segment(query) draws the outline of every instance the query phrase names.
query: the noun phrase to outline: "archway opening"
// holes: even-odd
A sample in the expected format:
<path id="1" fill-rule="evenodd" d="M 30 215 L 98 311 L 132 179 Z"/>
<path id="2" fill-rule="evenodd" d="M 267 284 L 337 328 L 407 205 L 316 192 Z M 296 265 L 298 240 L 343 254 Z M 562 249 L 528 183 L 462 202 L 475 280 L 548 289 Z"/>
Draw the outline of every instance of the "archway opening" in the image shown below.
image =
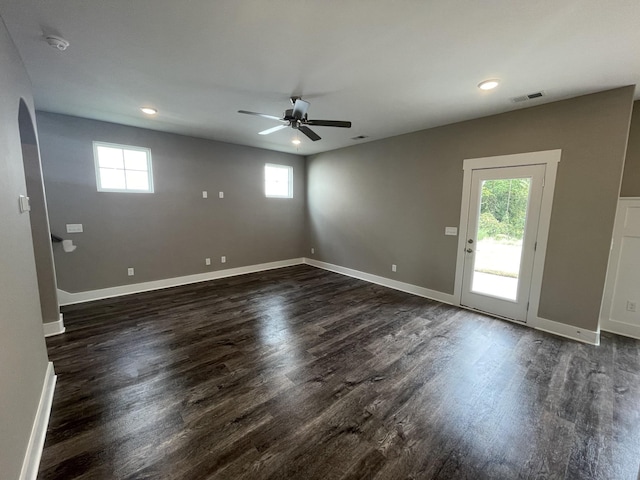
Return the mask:
<path id="1" fill-rule="evenodd" d="M 21 98 L 20 102 L 18 120 L 27 191 L 30 205 L 30 221 L 42 317 L 45 328 L 45 334 L 63 333 L 64 329 L 61 318 L 57 296 L 57 287 L 49 223 L 43 178 L 37 139 L 31 115 L 25 103 Z"/>

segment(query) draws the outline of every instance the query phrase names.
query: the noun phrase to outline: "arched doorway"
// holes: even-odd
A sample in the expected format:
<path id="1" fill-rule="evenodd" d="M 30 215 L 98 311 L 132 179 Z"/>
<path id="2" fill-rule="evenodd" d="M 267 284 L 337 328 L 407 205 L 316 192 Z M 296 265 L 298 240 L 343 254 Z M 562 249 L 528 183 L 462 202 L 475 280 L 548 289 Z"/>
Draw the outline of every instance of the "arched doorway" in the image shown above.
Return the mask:
<path id="1" fill-rule="evenodd" d="M 30 221 L 42 317 L 46 336 L 65 332 L 57 298 L 57 287 L 45 193 L 37 139 L 30 112 L 24 101 L 20 99 L 19 116 L 19 128 L 27 191 L 30 202 Z"/>

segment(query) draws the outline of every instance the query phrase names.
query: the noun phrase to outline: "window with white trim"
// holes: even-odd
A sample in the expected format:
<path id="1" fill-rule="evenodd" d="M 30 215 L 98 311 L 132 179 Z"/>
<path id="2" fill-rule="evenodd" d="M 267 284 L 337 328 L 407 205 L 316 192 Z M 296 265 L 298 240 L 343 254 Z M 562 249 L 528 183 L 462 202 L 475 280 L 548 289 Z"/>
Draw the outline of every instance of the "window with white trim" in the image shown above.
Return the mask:
<path id="1" fill-rule="evenodd" d="M 153 183 L 151 153 L 147 148 L 98 142 L 93 142 L 97 187 L 98 192 L 121 192 L 144 193 L 153 193 Z"/>
<path id="2" fill-rule="evenodd" d="M 284 165 L 270 164 L 265 164 L 265 196 L 272 198 L 293 198 L 293 167 Z"/>

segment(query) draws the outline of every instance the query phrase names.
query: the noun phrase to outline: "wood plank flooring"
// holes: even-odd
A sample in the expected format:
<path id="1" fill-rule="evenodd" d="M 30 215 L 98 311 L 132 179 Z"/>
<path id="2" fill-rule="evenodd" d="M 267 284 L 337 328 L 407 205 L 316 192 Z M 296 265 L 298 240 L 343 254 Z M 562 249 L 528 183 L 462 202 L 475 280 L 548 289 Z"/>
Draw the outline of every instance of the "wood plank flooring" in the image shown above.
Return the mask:
<path id="1" fill-rule="evenodd" d="M 592 479 L 637 480 L 640 461 L 640 342 L 604 333 L 600 347 L 578 343 L 432 301 L 303 265 L 63 308 L 67 333 L 47 339 L 50 358 L 54 363 L 58 382 L 38 479 L 456 479 Z"/>

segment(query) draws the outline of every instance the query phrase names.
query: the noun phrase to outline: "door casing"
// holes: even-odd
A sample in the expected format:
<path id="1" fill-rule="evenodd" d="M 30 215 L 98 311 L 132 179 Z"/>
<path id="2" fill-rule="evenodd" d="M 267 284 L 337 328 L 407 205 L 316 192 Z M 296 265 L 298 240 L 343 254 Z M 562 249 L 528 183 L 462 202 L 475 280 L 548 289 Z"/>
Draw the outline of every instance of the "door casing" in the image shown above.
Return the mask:
<path id="1" fill-rule="evenodd" d="M 529 301 L 529 308 L 526 316 L 525 323 L 538 318 L 538 312 L 551 214 L 558 164 L 561 158 L 561 149 L 469 159 L 464 160 L 463 165 L 464 173 L 458 244 L 454 293 L 454 297 L 460 303 L 462 292 L 463 273 L 468 225 L 472 174 L 473 170 L 482 169 L 530 165 L 546 165 L 537 237 L 537 245 L 532 274 Z"/>

